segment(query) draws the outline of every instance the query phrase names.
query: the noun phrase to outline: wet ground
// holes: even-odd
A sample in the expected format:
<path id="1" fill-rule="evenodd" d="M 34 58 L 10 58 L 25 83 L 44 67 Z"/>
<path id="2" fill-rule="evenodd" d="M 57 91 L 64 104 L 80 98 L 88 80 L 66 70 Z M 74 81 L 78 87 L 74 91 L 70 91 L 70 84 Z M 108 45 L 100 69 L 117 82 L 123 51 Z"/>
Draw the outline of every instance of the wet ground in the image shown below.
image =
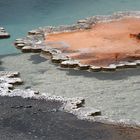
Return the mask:
<path id="1" fill-rule="evenodd" d="M 58 110 L 61 105 L 61 103 L 59 102 L 55 102 L 42 100 L 28 99 L 24 99 L 20 97 L 0 97 L 0 139 L 3 140 L 36 140 L 34 139 L 41 140 L 139 140 L 140 138 L 140 129 L 128 128 L 124 128 L 119 126 L 107 125 L 100 123 L 92 123 L 87 121 L 79 120 L 74 115 Z"/>

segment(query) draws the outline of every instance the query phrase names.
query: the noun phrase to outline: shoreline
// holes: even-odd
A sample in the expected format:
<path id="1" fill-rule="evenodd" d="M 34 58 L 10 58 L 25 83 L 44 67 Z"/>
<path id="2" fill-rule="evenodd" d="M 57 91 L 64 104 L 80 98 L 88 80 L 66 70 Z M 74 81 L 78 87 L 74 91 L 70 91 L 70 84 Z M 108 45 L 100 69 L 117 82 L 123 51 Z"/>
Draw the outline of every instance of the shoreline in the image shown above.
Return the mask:
<path id="1" fill-rule="evenodd" d="M 1 79 L 0 88 L 1 92 L 0 101 L 0 129 L 0 139 L 9 139 L 13 140 L 20 139 L 46 139 L 50 138 L 54 139 L 59 138 L 62 140 L 68 138 L 66 139 L 70 139 L 75 138 L 81 140 L 81 138 L 88 139 L 94 139 L 107 140 L 105 139 L 112 140 L 134 140 L 132 139 L 138 140 L 140 137 L 140 124 L 138 125 L 133 122 L 129 125 L 124 122 L 112 122 L 101 116 L 99 111 L 95 109 L 88 108 L 82 107 L 85 100 L 81 98 L 65 99 L 61 97 L 41 95 L 39 92 L 28 90 L 13 89 L 13 84 L 21 84 L 22 82 L 20 78 L 18 78 L 19 74 L 18 72 L 10 72 L 0 71 L 0 81 Z"/>
<path id="2" fill-rule="evenodd" d="M 45 93 L 39 93 L 39 91 L 35 91 L 30 89 L 24 90 L 18 89 L 14 89 L 14 85 L 18 85 L 23 83 L 23 82 L 19 77 L 18 79 L 19 73 L 20 72 L 12 72 L 0 71 L 0 80 L 2 81 L 0 84 L 0 89 L 1 91 L 0 96 L 6 96 L 13 97 L 17 96 L 27 99 L 36 99 L 50 101 L 56 101 L 61 103 L 62 105 L 60 109 L 62 111 L 70 113 L 76 116 L 81 120 L 87 120 L 93 122 L 97 122 L 111 125 L 115 125 L 129 127 L 140 128 L 140 122 L 136 121 L 122 119 L 118 120 L 114 120 L 107 117 L 108 116 L 103 116 L 101 115 L 101 111 L 93 108 L 91 107 L 84 107 L 85 101 L 85 99 L 83 98 L 64 98 L 60 96 L 53 96 Z"/>
<path id="3" fill-rule="evenodd" d="M 37 47 L 40 46 L 41 47 L 40 45 L 44 45 L 43 47 L 45 46 L 45 45 L 46 44 L 42 44 L 42 41 L 41 44 L 40 43 L 41 40 L 39 39 L 41 39 L 45 36 L 42 34 L 41 35 L 39 31 L 35 32 L 37 31 L 32 31 L 28 33 L 32 36 L 29 36 L 26 38 L 29 39 L 29 40 L 24 40 L 28 42 L 23 42 L 23 40 L 21 39 L 17 39 L 16 41 L 17 45 L 20 45 L 17 47 L 20 47 L 26 45 L 28 45 L 24 43 L 35 43 L 35 45 L 37 45 L 37 46 L 32 46 L 32 47 L 36 47 L 32 49 L 35 50 L 32 52 L 37 52 L 41 50 L 42 49 Z M 63 65 L 66 68 L 75 68 L 76 65 L 77 67 L 77 61 L 67 61 L 68 58 L 64 57 L 66 56 L 62 57 L 61 55 L 59 56 L 59 54 L 56 58 L 56 60 L 58 56 L 63 59 L 64 60 Z M 118 65 L 119 68 L 135 68 L 137 64 L 139 67 L 139 60 L 135 62 L 138 62 L 136 63 L 132 63 L 134 62 L 122 64 Z M 50 48 L 44 52 L 50 55 L 52 55 L 56 56 L 55 55 L 60 53 L 59 51 L 55 49 L 50 49 Z M 114 71 L 114 66 L 113 68 L 109 68 L 109 69 L 106 67 L 102 68 L 103 71 Z M 81 70 L 85 70 L 89 69 L 89 66 L 85 65 L 81 65 L 81 69 L 80 67 Z M 99 67 L 94 67 L 94 70 L 92 71 L 96 71 L 96 72 L 101 70 L 101 68 Z M 31 41 L 30 39 L 32 39 L 32 37 L 36 40 L 33 40 L 36 42 L 29 42 Z M 56 62 L 54 58 L 52 61 L 55 62 Z M 31 46 L 28 46 L 28 47 L 26 46 L 28 48 L 24 48 L 27 49 Z M 81 21 L 79 22 L 83 22 L 85 21 Z M 60 60 L 61 59 L 57 60 L 60 61 Z M 124 16 L 123 13 L 122 15 Z M 105 16 L 104 19 L 106 18 Z M 62 62 L 61 65 L 62 67 Z M 34 45 L 34 44 L 31 44 L 33 45 Z M 51 57 L 52 60 L 52 56 Z M 65 60 L 66 58 L 66 62 Z"/>
<path id="4" fill-rule="evenodd" d="M 56 48 L 52 48 L 51 46 L 47 45 L 45 41 L 45 37 L 50 34 L 56 34 L 64 32 L 71 32 L 79 30 L 88 30 L 91 28 L 91 24 L 92 26 L 97 24 L 98 23 L 107 23 L 113 21 L 118 21 L 124 18 L 130 18 L 132 17 L 140 19 L 140 12 L 119 12 L 121 13 L 116 13 L 110 16 L 96 16 L 83 20 L 79 20 L 77 23 L 77 24 L 69 26 L 49 27 L 40 28 L 36 30 L 33 30 L 28 32 L 28 36 L 22 39 L 17 39 L 15 42 L 15 46 L 19 49 L 20 49 L 24 52 L 33 52 L 37 53 L 42 52 L 40 53 L 44 55 L 42 56 L 48 57 L 55 63 L 59 63 L 61 67 L 66 68 L 72 68 L 77 69 L 77 67 L 82 70 L 88 70 L 97 72 L 102 70 L 105 71 L 115 71 L 116 69 L 127 68 L 134 68 L 140 65 L 140 60 L 130 61 L 132 62 L 126 61 L 121 61 L 118 63 L 117 64 L 113 63 L 108 66 L 100 66 L 84 64 L 79 63 L 77 60 L 69 58 L 68 56 L 61 52 L 61 50 Z"/>
<path id="5" fill-rule="evenodd" d="M 20 97 L 0 97 L 0 103 L 1 101 L 0 109 L 1 107 L 0 116 L 0 134 L 0 138 L 3 139 L 16 140 L 20 139 L 22 140 L 26 139 L 31 140 L 37 139 L 39 140 L 54 139 L 58 139 L 65 140 L 67 137 L 67 140 L 75 139 L 79 140 L 83 139 L 87 140 L 91 139 L 110 140 L 139 140 L 140 136 L 140 129 L 138 128 L 124 127 L 111 125 L 107 125 L 102 123 L 85 121 L 86 120 L 80 120 L 78 119 L 73 115 L 59 110 L 59 103 L 40 100 L 30 99 L 24 99 Z"/>
<path id="6" fill-rule="evenodd" d="M 27 89 L 31 88 L 38 91 L 38 90 L 42 93 L 48 93 L 52 95 L 60 96 L 68 98 L 78 97 L 82 97 L 86 99 L 85 106 L 88 107 L 92 107 L 98 109 L 102 111 L 102 115 L 107 116 L 110 118 L 119 120 L 120 119 L 127 119 L 140 121 L 139 118 L 139 83 L 140 73 L 139 68 L 133 69 L 127 69 L 114 72 L 108 72 L 110 73 L 104 72 L 93 73 L 86 71 L 82 71 L 70 69 L 60 69 L 58 65 L 53 64 L 48 59 L 47 61 L 38 54 L 30 53 L 26 53 L 18 55 L 1 58 L 1 60 L 3 62 L 2 66 L 5 71 L 16 71 L 16 70 L 20 71 L 22 79 L 25 83 L 18 88 Z M 16 61 L 16 67 L 14 65 Z"/>
<path id="7" fill-rule="evenodd" d="M 30 89 L 24 90 L 18 89 L 14 89 L 14 85 L 22 84 L 20 83 L 24 82 L 19 78 L 18 79 L 19 73 L 17 72 L 12 72 L 0 71 L 0 92 L 1 90 L 0 97 L 1 102 L 0 107 L 4 108 L 4 110 L 1 110 L 2 114 L 3 114 L 0 119 L 2 123 L 0 126 L 3 131 L 0 131 L 2 140 L 6 135 L 8 139 L 11 134 L 9 133 L 14 132 L 14 140 L 18 135 L 18 138 L 25 137 L 23 138 L 33 139 L 38 138 L 42 139 L 46 139 L 47 135 L 46 134 L 46 128 L 49 133 L 50 130 L 56 132 L 56 129 L 52 128 L 48 130 L 46 127 L 50 127 L 50 124 L 48 124 L 48 117 L 47 119 L 43 117 L 46 114 L 50 114 L 50 111 L 52 116 L 50 118 L 54 117 L 55 119 L 51 122 L 54 124 L 57 119 L 58 127 L 62 129 L 68 129 L 68 131 L 63 131 L 66 135 L 70 132 L 71 128 L 70 123 L 68 119 L 70 117 L 74 123 L 72 127 L 74 126 L 80 135 L 78 136 L 74 133 L 70 133 L 75 136 L 81 139 L 81 124 L 83 128 L 85 123 L 88 127 L 84 129 L 84 131 L 90 129 L 90 131 L 92 134 L 91 139 L 98 139 L 100 136 L 100 139 L 104 140 L 107 138 L 111 140 L 114 138 L 114 140 L 123 139 L 121 140 L 134 139 L 139 139 L 140 126 L 140 122 L 128 120 L 113 120 L 105 116 L 101 116 L 101 111 L 93 108 L 84 107 L 85 98 L 74 98 L 70 99 L 57 96 L 52 96 L 46 93 L 45 94 L 34 91 Z M 32 32 L 30 32 L 29 40 L 17 39 L 15 44 L 20 48 L 24 47 L 27 52 L 33 51 L 38 53 L 38 52 L 42 51 L 41 45 L 45 46 L 44 42 L 40 44 L 40 39 L 44 36 L 38 32 L 37 35 Z M 52 62 L 58 62 L 58 56 L 64 63 L 63 67 L 73 68 L 77 67 L 77 61 L 70 60 L 62 54 L 63 55 L 57 55 L 61 53 L 56 49 L 45 48 L 46 53 L 52 56 L 57 56 Z M 138 59 L 136 64 L 130 63 L 124 66 L 129 68 L 136 67 L 133 65 L 139 65 L 140 63 Z M 81 65 L 80 68 L 81 70 L 85 70 L 89 69 L 89 66 L 85 65 Z M 60 124 L 65 123 L 59 118 L 64 117 L 66 120 L 66 125 L 60 126 Z M 65 138 L 61 133 L 61 129 L 57 135 L 55 132 L 56 137 L 60 137 Z M 102 70 L 107 71 L 112 71 L 112 68 L 102 67 Z M 34 48 L 34 46 L 24 46 L 29 44 L 27 43 L 34 43 L 31 45 L 37 45 L 37 48 Z M 98 67 L 94 67 L 94 71 L 99 71 Z M 97 135 L 101 130 L 105 133 Z M 86 132 L 84 136 L 90 136 L 90 134 Z M 30 42 L 33 36 L 35 42 Z M 28 122 L 32 127 L 28 129 Z M 47 122 L 45 126 L 43 126 L 44 121 Z M 21 114 L 24 114 L 24 117 L 22 119 Z M 33 116 L 34 120 L 29 121 Z M 33 123 L 35 119 L 38 123 Z M 36 126 L 40 123 L 41 121 L 41 126 Z M 46 105 L 48 108 L 43 109 Z M 78 126 L 74 124 L 78 122 Z M 42 131 L 38 131 L 38 129 L 42 129 Z M 8 113 L 8 119 L 6 117 Z M 14 123 L 10 123 L 11 120 Z M 106 135 L 107 132 L 110 135 Z M 7 127 L 8 129 L 9 132 L 7 132 Z M 38 116 L 40 120 L 38 121 Z M 89 129 L 89 124 L 91 126 Z M 50 138 L 53 136 L 51 134 Z M 52 105 L 54 108 L 52 109 Z M 62 122 L 59 124 L 58 122 Z M 62 67 L 62 61 L 61 64 Z M 20 127 L 23 126 L 23 128 Z"/>

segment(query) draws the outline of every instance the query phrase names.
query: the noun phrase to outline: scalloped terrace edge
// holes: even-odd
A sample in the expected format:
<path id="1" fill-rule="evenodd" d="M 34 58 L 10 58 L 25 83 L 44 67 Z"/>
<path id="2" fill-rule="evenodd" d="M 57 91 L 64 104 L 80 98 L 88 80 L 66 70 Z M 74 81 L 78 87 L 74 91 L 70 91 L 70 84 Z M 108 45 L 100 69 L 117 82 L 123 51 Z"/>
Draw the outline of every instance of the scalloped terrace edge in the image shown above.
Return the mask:
<path id="1" fill-rule="evenodd" d="M 58 96 L 54 96 L 50 95 L 47 93 L 40 93 L 31 89 L 24 90 L 18 89 L 14 89 L 14 85 L 22 84 L 24 82 L 17 76 L 19 76 L 19 72 L 14 72 L 0 71 L 0 96 L 11 96 L 9 97 L 19 96 L 23 98 L 27 98 L 38 99 L 49 101 L 56 101 L 62 103 L 60 110 L 76 115 L 79 119 L 86 120 L 93 122 L 99 122 L 104 124 L 108 124 L 121 126 L 126 127 L 140 128 L 140 123 L 139 121 L 125 120 L 127 119 L 114 120 L 109 118 L 105 116 L 102 116 L 100 110 L 88 107 L 84 107 L 85 99 L 81 98 L 65 98 Z"/>
<path id="2" fill-rule="evenodd" d="M 10 38 L 10 34 L 4 29 L 6 28 L 0 27 L 0 39 L 3 39 Z"/>
<path id="3" fill-rule="evenodd" d="M 121 61 L 117 64 L 110 64 L 109 66 L 103 67 L 99 67 L 91 65 L 85 65 L 81 64 L 76 60 L 74 60 L 63 54 L 60 50 L 52 48 L 51 46 L 47 45 L 46 46 L 45 38 L 48 34 L 52 34 L 66 32 L 71 32 L 79 30 L 88 29 L 89 29 L 95 24 L 102 22 L 108 22 L 113 21 L 120 20 L 126 17 L 131 17 L 140 18 L 140 11 L 133 11 L 129 12 L 122 12 L 114 13 L 113 15 L 99 16 L 95 16 L 87 18 L 83 20 L 79 20 L 76 24 L 70 25 L 63 25 L 56 27 L 49 26 L 45 27 L 41 27 L 38 29 L 29 31 L 27 36 L 24 38 L 22 38 L 16 39 L 15 44 L 16 48 L 23 50 L 21 51 L 26 53 L 28 52 L 41 53 L 41 56 L 48 57 L 55 63 L 59 63 L 62 68 L 77 68 L 81 70 L 87 70 L 97 72 L 102 70 L 103 71 L 114 71 L 117 69 L 131 68 L 135 68 L 138 66 L 140 66 L 140 60 L 136 60 L 132 62 L 125 61 Z"/>

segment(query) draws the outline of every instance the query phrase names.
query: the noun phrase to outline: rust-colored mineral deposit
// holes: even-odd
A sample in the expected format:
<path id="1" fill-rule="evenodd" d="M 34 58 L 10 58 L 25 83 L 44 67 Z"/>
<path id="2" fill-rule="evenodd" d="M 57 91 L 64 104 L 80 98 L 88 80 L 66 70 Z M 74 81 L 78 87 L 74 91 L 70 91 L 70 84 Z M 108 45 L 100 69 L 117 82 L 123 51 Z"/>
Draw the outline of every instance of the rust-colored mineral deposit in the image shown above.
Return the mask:
<path id="1" fill-rule="evenodd" d="M 69 32 L 65 32 L 49 34 L 46 37 L 46 43 L 51 47 L 59 49 L 69 57 L 75 60 L 79 60 L 81 64 L 88 65 L 98 66 L 103 67 L 107 66 L 111 64 L 117 63 L 121 61 L 134 61 L 140 59 L 140 27 L 140 19 L 138 18 L 128 18 L 128 17 L 120 20 L 98 23 L 93 25 L 91 29 L 75 30 L 77 31 Z"/>

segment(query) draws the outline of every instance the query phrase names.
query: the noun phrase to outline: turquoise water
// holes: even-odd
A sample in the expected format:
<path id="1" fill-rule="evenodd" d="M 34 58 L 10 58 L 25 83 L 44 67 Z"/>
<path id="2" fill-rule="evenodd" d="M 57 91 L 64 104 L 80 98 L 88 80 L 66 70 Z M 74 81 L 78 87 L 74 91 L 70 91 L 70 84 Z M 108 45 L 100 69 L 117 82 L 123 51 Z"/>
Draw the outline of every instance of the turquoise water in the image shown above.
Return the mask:
<path id="1" fill-rule="evenodd" d="M 20 0 L 0 0 L 0 26 L 4 26 L 11 35 L 11 38 L 9 39 L 4 40 L 0 40 L 0 55 L 5 54 L 20 53 L 13 46 L 13 42 L 16 38 L 24 36 L 27 32 L 27 31 L 40 26 L 53 25 L 67 24 L 71 24 L 75 22 L 76 20 L 84 18 L 88 16 L 96 15 L 111 14 L 114 12 L 119 11 L 140 10 L 140 0 L 72 0 Z"/>

